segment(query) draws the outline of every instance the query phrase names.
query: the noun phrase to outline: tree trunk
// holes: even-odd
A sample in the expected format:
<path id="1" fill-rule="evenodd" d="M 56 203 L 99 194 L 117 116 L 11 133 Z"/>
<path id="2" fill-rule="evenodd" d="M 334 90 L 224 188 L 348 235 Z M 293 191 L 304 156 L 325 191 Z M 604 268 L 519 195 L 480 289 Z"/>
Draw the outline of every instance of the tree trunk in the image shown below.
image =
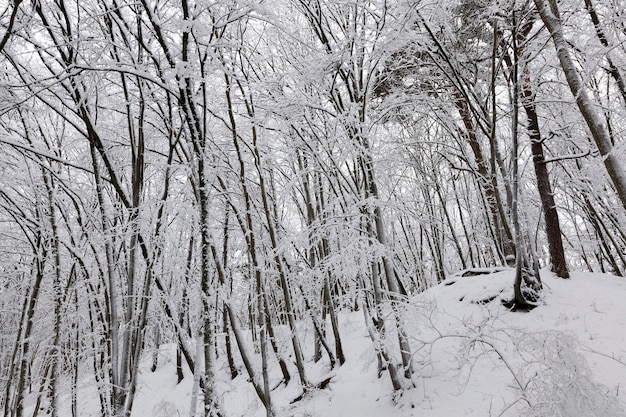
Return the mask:
<path id="1" fill-rule="evenodd" d="M 468 105 L 464 98 L 457 92 L 455 92 L 455 104 L 465 128 L 469 145 L 473 153 L 477 168 L 478 174 L 478 181 L 484 194 L 491 216 L 492 225 L 497 240 L 496 245 L 501 253 L 505 263 L 515 256 L 515 248 L 513 244 L 513 237 L 507 220 L 502 214 L 506 211 L 501 206 L 502 199 L 499 195 L 495 179 L 496 171 L 491 172 L 488 168 L 484 158 L 472 119 L 470 110 Z M 492 161 L 496 157 L 492 155 Z M 495 114 L 495 107 L 493 111 Z"/>
<path id="2" fill-rule="evenodd" d="M 569 51 L 570 47 L 564 36 L 558 6 L 555 0 L 534 0 L 535 4 L 544 23 L 550 33 L 556 49 L 560 64 L 572 93 L 575 98 L 580 111 L 588 127 L 601 155 L 607 171 L 622 205 L 626 210 L 626 173 L 618 157 L 614 152 L 609 131 L 604 119 L 597 108 L 580 76 L 576 65 L 573 60 Z"/>
<path id="3" fill-rule="evenodd" d="M 566 263 L 558 212 L 555 202 L 544 153 L 543 142 L 541 134 L 533 89 L 530 76 L 530 69 L 525 64 L 519 90 L 521 101 L 527 117 L 527 129 L 531 144 L 531 151 L 533 158 L 533 164 L 537 181 L 537 187 L 544 215 L 545 230 L 548 243 L 551 271 L 561 278 L 570 278 Z M 521 25 L 520 31 L 516 27 L 516 45 L 521 45 L 516 52 L 517 56 L 513 57 L 515 64 L 507 51 L 508 47 L 504 41 L 498 28 L 494 22 L 494 36 L 500 38 L 498 43 L 503 51 L 504 55 L 504 61 L 510 70 L 525 55 L 526 43 L 535 19 L 530 19 Z M 521 81 L 516 78 L 515 84 Z"/>
<path id="4" fill-rule="evenodd" d="M 563 245 L 559 217 L 550 181 L 543 149 L 543 145 L 535 102 L 535 97 L 533 93 L 529 77 L 529 70 L 525 68 L 521 89 L 523 104 L 527 118 L 528 133 L 530 137 L 534 168 L 537 181 L 537 188 L 540 198 L 544 215 L 545 228 L 548 244 L 551 267 L 551 271 L 561 278 L 569 278 L 569 273 L 567 267 Z"/>
<path id="5" fill-rule="evenodd" d="M 515 236 L 516 253 L 515 266 L 514 297 L 509 302 L 505 302 L 505 305 L 514 311 L 518 310 L 527 311 L 535 307 L 528 302 L 522 290 L 522 285 L 529 280 L 526 276 L 529 272 L 526 264 L 526 260 L 522 230 L 519 213 L 519 169 L 518 130 L 519 100 L 520 90 L 518 72 L 518 64 L 517 35 L 516 31 L 517 27 L 517 14 L 513 15 L 513 34 L 512 38 L 514 63 L 513 61 L 512 74 L 513 91 L 512 98 L 513 102 L 512 117 L 512 148 L 513 170 L 512 174 L 513 178 L 512 213 Z"/>
<path id="6" fill-rule="evenodd" d="M 53 313 L 54 317 L 52 345 L 48 354 L 50 357 L 50 379 L 49 386 L 50 408 L 50 413 L 52 417 L 57 417 L 58 413 L 58 397 L 57 390 L 59 375 L 59 363 L 62 352 L 60 346 L 62 294 L 61 283 L 61 264 L 59 234 L 57 223 L 57 214 L 55 198 L 55 186 L 51 177 L 48 172 L 41 170 L 48 193 L 48 219 L 50 223 L 53 257 L 54 261 L 53 283 L 53 302 L 54 308 Z"/>
<path id="7" fill-rule="evenodd" d="M 602 27 L 594 6 L 591 0 L 584 0 L 586 8 L 593 23 L 596 33 L 596 35 L 603 47 L 607 49 L 604 53 L 608 66 L 606 70 L 610 76 L 614 79 L 624 103 L 626 106 L 626 83 L 623 78 L 621 73 L 618 68 L 613 62 L 610 51 L 610 45 Z"/>
<path id="8" fill-rule="evenodd" d="M 392 305 L 401 355 L 403 368 L 405 377 L 410 379 L 413 372 L 412 357 L 412 353 L 408 337 L 404 329 L 404 325 L 402 320 L 399 306 L 401 294 L 394 268 L 389 254 L 385 253 L 382 257 L 383 268 L 385 275 L 388 288 L 392 298 Z M 366 138 L 361 138 L 366 153 L 362 160 L 366 183 L 366 198 L 373 197 L 376 202 L 374 209 L 373 218 L 376 238 L 381 245 L 388 250 L 390 250 L 387 240 L 382 211 L 380 205 L 377 184 L 375 180 L 368 142 Z"/>

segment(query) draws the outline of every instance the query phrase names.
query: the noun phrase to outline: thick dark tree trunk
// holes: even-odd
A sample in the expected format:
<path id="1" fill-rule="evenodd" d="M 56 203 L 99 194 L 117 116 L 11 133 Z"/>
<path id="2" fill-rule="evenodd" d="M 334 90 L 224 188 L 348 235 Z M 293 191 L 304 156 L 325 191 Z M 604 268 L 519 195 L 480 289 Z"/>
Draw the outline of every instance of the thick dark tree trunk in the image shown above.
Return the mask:
<path id="1" fill-rule="evenodd" d="M 533 95 L 527 73 L 524 76 L 522 88 L 523 104 L 527 117 L 527 122 L 528 132 L 531 142 L 531 150 L 533 158 L 533 163 L 537 181 L 537 188 L 540 198 L 544 215 L 546 236 L 548 241 L 548 245 L 551 267 L 551 271 L 561 278 L 569 278 L 569 274 L 566 262 L 561 233 L 559 218 L 550 181 L 545 158 L 541 134 Z"/>
<path id="2" fill-rule="evenodd" d="M 521 102 L 527 117 L 527 129 L 531 144 L 531 151 L 533 158 L 533 164 L 537 181 L 537 187 L 544 215 L 545 229 L 550 257 L 551 271 L 561 278 L 570 278 L 566 262 L 558 213 L 555 202 L 546 162 L 536 106 L 534 93 L 531 82 L 529 69 L 525 66 L 520 87 Z M 524 46 L 534 22 L 534 18 L 525 22 L 517 33 L 516 42 L 520 46 L 515 57 L 516 61 L 525 55 Z M 504 52 L 504 61 L 509 68 L 513 68 L 514 63 L 509 54 Z M 505 52 L 507 47 L 499 35 L 499 45 Z M 495 33 L 499 34 L 499 30 L 495 27 Z"/>

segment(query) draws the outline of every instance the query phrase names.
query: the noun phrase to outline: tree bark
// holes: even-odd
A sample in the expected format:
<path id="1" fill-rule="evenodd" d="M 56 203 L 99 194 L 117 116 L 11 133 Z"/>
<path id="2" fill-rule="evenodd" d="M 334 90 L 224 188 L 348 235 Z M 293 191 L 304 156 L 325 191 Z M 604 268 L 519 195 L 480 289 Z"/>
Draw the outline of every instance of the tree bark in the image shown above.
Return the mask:
<path id="1" fill-rule="evenodd" d="M 22 0 L 13 0 L 13 9 L 10 16 L 8 25 L 6 31 L 0 40 L 0 52 L 2 52 L 11 36 L 13 29 L 14 24 L 19 10 L 19 6 Z"/>
<path id="2" fill-rule="evenodd" d="M 529 68 L 524 66 L 520 89 L 522 102 L 527 118 L 527 128 L 531 143 L 531 150 L 537 183 L 537 187 L 544 215 L 545 228 L 550 258 L 551 270 L 560 278 L 570 278 L 566 262 L 559 217 L 550 180 L 544 153 L 543 144 L 535 100 L 535 95 L 532 87 Z M 518 33 L 519 43 L 526 41 L 533 22 L 529 20 Z M 516 59 L 523 56 L 525 47 L 521 46 Z"/>
<path id="3" fill-rule="evenodd" d="M 598 16 L 594 6 L 592 0 L 584 0 L 586 8 L 589 14 L 594 26 L 598 40 L 599 40 L 603 47 L 608 48 L 605 52 L 608 66 L 606 70 L 614 80 L 616 83 L 625 105 L 626 105 L 626 83 L 621 73 L 618 68 L 614 63 L 611 57 L 610 50 L 610 45 L 607 37 L 602 27 Z"/>
<path id="4" fill-rule="evenodd" d="M 563 71 L 571 91 L 575 98 L 579 109 L 588 127 L 602 157 L 606 169 L 622 205 L 626 210 L 626 173 L 617 156 L 613 151 L 610 133 L 604 119 L 597 108 L 579 74 L 569 51 L 570 47 L 564 36 L 561 20 L 556 0 L 534 0 L 535 4 L 544 23 L 550 33 Z"/>
<path id="5" fill-rule="evenodd" d="M 502 257 L 505 262 L 515 256 L 515 247 L 513 243 L 513 236 L 507 220 L 503 215 L 505 211 L 501 206 L 502 199 L 498 194 L 495 179 L 496 173 L 489 170 L 485 161 L 468 105 L 463 96 L 457 92 L 454 93 L 454 101 L 466 131 L 467 139 L 475 159 L 478 176 L 478 181 L 485 195 L 485 199 L 487 203 L 495 236 L 497 240 L 496 245 L 501 253 Z M 495 106 L 493 111 L 495 114 Z"/>
<path id="6" fill-rule="evenodd" d="M 569 278 L 569 274 L 566 262 L 561 233 L 559 217 L 550 181 L 543 149 L 542 140 L 538 124 L 537 115 L 534 104 L 524 104 L 528 122 L 528 132 L 530 137 L 534 168 L 537 181 L 537 187 L 543 209 L 546 235 L 548 241 L 548 245 L 551 267 L 551 271 L 561 278 Z M 527 90 L 523 89 L 523 94 L 527 95 Z"/>

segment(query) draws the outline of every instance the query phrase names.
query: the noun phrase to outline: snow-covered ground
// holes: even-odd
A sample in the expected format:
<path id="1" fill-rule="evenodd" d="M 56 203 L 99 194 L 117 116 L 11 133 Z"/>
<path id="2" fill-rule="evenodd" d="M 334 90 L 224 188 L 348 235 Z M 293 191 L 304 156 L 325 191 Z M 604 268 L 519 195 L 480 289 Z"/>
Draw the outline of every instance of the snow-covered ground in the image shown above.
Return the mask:
<path id="1" fill-rule="evenodd" d="M 412 386 L 394 401 L 387 372 L 378 379 L 376 353 L 369 338 L 362 311 L 341 315 L 341 329 L 347 360 L 343 366 L 330 370 L 327 362 L 309 363 L 308 376 L 313 383 L 333 375 L 328 388 L 309 393 L 303 400 L 289 403 L 301 394 L 295 374 L 288 387 L 280 386 L 271 393 L 278 416 L 319 417 L 359 416 L 364 417 L 402 417 L 417 416 L 440 417 L 470 416 L 605 417 L 626 416 L 626 280 L 605 274 L 573 273 L 570 280 L 560 280 L 543 270 L 544 291 L 540 306 L 528 313 L 507 311 L 500 303 L 500 297 L 510 298 L 513 275 L 511 269 L 484 275 L 465 277 L 454 277 L 414 298 L 403 312 L 403 319 L 411 340 L 415 372 Z M 177 386 L 170 346 L 162 350 L 161 366 L 153 373 L 146 367 L 141 376 L 133 416 L 189 416 L 193 376 L 189 375 Z M 229 380 L 224 366 L 218 370 L 222 407 L 226 417 L 265 416 L 265 411 L 249 383 L 244 369 L 236 380 Z M 397 342 L 390 331 L 387 342 L 391 349 L 396 349 Z M 95 410 L 82 409 L 80 416 L 95 415 Z M 475 302 L 494 297 L 493 301 L 483 304 Z M 312 345 L 307 343 L 307 353 L 312 355 Z M 85 396 L 91 390 L 80 390 Z M 95 407 L 95 392 L 91 391 Z"/>

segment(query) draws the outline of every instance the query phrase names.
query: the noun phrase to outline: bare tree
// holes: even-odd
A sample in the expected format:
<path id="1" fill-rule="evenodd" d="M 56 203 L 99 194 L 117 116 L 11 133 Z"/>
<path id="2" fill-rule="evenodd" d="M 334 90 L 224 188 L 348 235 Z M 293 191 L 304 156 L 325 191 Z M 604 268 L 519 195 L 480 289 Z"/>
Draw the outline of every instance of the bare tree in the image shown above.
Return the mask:
<path id="1" fill-rule="evenodd" d="M 565 39 L 558 4 L 553 0 L 535 0 L 535 4 L 543 22 L 550 33 L 557 52 L 557 56 L 573 96 L 601 155 L 606 169 L 622 205 L 626 208 L 626 173 L 613 149 L 610 132 L 604 119 L 597 108 L 592 98 L 588 88 L 579 74 L 575 63 L 570 52 L 571 48 Z"/>

